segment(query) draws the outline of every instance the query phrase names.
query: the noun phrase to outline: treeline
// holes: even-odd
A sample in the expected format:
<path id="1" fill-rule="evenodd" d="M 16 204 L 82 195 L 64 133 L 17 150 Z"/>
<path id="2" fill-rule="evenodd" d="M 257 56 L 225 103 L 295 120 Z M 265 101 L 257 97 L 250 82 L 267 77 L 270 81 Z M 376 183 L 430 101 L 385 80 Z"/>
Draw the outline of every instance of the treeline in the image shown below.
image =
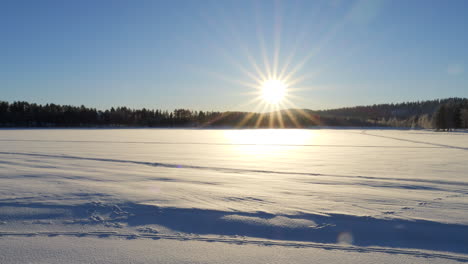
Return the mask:
<path id="1" fill-rule="evenodd" d="M 177 109 L 171 112 L 162 110 L 138 109 L 132 109 L 125 107 L 112 108 L 104 111 L 86 107 L 82 105 L 79 107 L 68 105 L 47 104 L 43 105 L 21 101 L 11 103 L 0 101 L 0 126 L 9 127 L 78 127 L 101 126 L 146 126 L 150 127 L 157 126 L 169 127 L 174 126 L 192 126 L 195 119 L 201 122 L 205 122 L 220 114 L 217 112 L 192 111 L 184 109 Z"/>
<path id="2" fill-rule="evenodd" d="M 327 116 L 344 117 L 355 118 L 368 121 L 376 124 L 380 126 L 418 128 L 431 128 L 444 130 L 456 128 L 468 128 L 468 98 L 449 98 L 442 99 L 391 104 L 382 104 L 367 106 L 359 106 L 319 111 L 315 112 L 320 115 Z"/>
<path id="3" fill-rule="evenodd" d="M 44 105 L 19 101 L 11 103 L 0 100 L 0 126 L 5 127 L 141 127 L 223 127 L 246 128 L 304 128 L 316 126 L 353 126 L 357 127 L 372 126 L 435 128 L 445 130 L 455 128 L 468 128 L 468 98 L 450 98 L 448 99 L 403 103 L 353 107 L 318 111 L 295 109 L 284 110 L 268 113 L 230 112 L 202 111 L 194 111 L 187 109 L 176 109 L 172 111 L 148 109 L 133 109 L 125 107 L 119 107 L 103 110 L 81 106 L 49 104 Z"/>
<path id="4" fill-rule="evenodd" d="M 0 126 L 5 127 L 92 127 L 96 126 L 113 127 L 130 127 L 134 126 L 153 127 L 219 127 L 258 128 L 279 127 L 292 128 L 297 127 L 301 128 L 320 125 L 341 126 L 368 126 L 372 124 L 362 120 L 349 118 L 321 117 L 308 110 L 292 110 L 269 113 L 231 112 L 199 111 L 194 111 L 186 109 L 176 109 L 172 112 L 160 110 L 144 109 L 132 109 L 125 107 L 119 107 L 106 110 L 99 110 L 82 106 L 78 106 L 50 104 L 43 105 L 21 101 L 11 103 L 0 101 Z"/>
<path id="5" fill-rule="evenodd" d="M 464 128 L 468 128 L 468 102 L 464 101 L 465 102 L 452 102 L 440 105 L 436 111 L 433 119 L 435 129 L 436 128 L 439 130 L 446 130 Z"/>

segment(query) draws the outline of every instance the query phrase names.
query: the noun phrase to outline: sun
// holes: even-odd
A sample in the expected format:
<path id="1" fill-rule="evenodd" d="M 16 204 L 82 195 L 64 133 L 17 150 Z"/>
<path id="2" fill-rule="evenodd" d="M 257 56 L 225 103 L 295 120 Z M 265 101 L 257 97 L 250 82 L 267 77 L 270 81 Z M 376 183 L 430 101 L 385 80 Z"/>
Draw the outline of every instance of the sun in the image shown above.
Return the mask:
<path id="1" fill-rule="evenodd" d="M 283 81 L 275 79 L 271 79 L 263 82 L 261 86 L 261 90 L 263 99 L 266 103 L 271 104 L 278 104 L 282 101 L 286 94 L 287 88 L 287 86 Z"/>

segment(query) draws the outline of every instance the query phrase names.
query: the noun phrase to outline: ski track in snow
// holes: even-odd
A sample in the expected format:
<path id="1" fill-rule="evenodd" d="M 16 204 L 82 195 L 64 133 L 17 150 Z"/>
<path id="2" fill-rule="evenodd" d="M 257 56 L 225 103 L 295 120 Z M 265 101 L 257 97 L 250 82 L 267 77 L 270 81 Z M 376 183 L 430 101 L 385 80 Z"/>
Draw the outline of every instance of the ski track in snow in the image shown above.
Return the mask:
<path id="1" fill-rule="evenodd" d="M 440 184 L 460 186 L 464 186 L 468 187 L 468 183 L 464 182 L 437 180 L 414 179 L 408 178 L 400 178 L 378 177 L 366 176 L 344 175 L 299 172 L 289 171 L 256 170 L 248 169 L 240 169 L 224 167 L 214 167 L 179 164 L 155 162 L 150 162 L 130 160 L 100 158 L 88 157 L 74 156 L 62 154 L 63 155 L 55 155 L 36 153 L 3 152 L 0 152 L 0 155 L 12 155 L 29 156 L 50 158 L 69 159 L 84 160 L 115 163 L 129 163 L 139 165 L 180 169 L 194 169 L 215 171 L 219 172 L 240 173 L 252 173 L 273 174 L 296 175 L 320 177 L 355 178 L 359 179 L 382 180 L 391 180 L 409 182 L 414 182 L 436 184 Z M 419 187 L 415 187 L 408 186 L 406 188 L 415 189 Z M 405 188 L 405 185 L 399 185 L 398 188 Z M 8 161 L 3 163 L 9 163 Z M 379 187 L 385 187 L 384 185 Z"/>
<path id="2" fill-rule="evenodd" d="M 361 132 L 361 134 L 369 136 L 384 138 L 389 139 L 406 142 L 421 144 L 429 145 L 433 147 L 448 148 L 462 150 L 468 150 L 468 148 L 466 147 L 460 147 L 451 145 L 435 143 L 426 141 L 414 140 L 396 137 L 380 135 L 374 134 L 364 130 L 364 131 Z"/>
<path id="3" fill-rule="evenodd" d="M 468 262 L 466 245 L 468 244 L 468 226 L 433 222 L 395 219 L 379 219 L 346 215 L 315 215 L 311 214 L 293 215 L 273 215 L 261 212 L 257 213 L 228 212 L 208 210 L 173 208 L 161 208 L 153 205 L 131 204 L 109 205 L 99 202 L 75 206 L 59 206 L 29 203 L 25 204 L 1 202 L 0 208 L 15 208 L 15 212 L 37 212 L 23 215 L 18 213 L 13 220 L 20 223 L 29 223 L 40 226 L 56 225 L 75 226 L 88 225 L 88 231 L 33 231 L 29 232 L 9 231 L 0 231 L 0 237 L 23 236 L 27 237 L 44 236 L 62 236 L 85 237 L 90 236 L 102 238 L 116 237 L 128 239 L 156 239 L 189 240 L 270 246 L 304 247 L 361 252 L 377 252 L 408 255 L 429 258 L 440 258 Z M 344 244 L 336 244 L 340 234 L 348 234 L 354 239 Z M 164 233 L 148 226 L 158 226 L 172 229 L 173 233 Z M 439 251 L 451 252 L 456 254 L 443 253 Z M 427 234 L 425 230 L 433 230 Z M 106 226 L 108 230 L 101 230 Z"/>
<path id="4" fill-rule="evenodd" d="M 349 252 L 370 253 L 379 253 L 405 255 L 416 257 L 431 259 L 433 258 L 451 260 L 462 262 L 468 262 L 468 257 L 461 255 L 447 254 L 436 252 L 412 250 L 408 249 L 400 249 L 373 247 L 362 247 L 354 246 L 322 244 L 318 243 L 296 242 L 289 242 L 270 240 L 253 239 L 244 237 L 242 238 L 232 237 L 234 238 L 225 237 L 219 238 L 207 237 L 196 235 L 188 235 L 184 236 L 180 235 L 155 234 L 139 233 L 123 233 L 108 231 L 95 231 L 91 232 L 22 232 L 0 232 L 0 237 L 10 237 L 14 236 L 25 237 L 54 237 L 58 236 L 83 237 L 88 237 L 109 238 L 113 237 L 127 239 L 151 239 L 155 240 L 162 239 L 184 241 L 219 242 L 240 245 L 275 246 L 301 248 L 314 248 L 328 250 L 337 250 Z"/>
<path id="5" fill-rule="evenodd" d="M 0 199 L 0 239 L 11 237 L 53 237 L 57 236 L 138 239 L 192 240 L 196 241 L 305 248 L 314 248 L 355 252 L 373 252 L 468 262 L 468 225 L 445 221 L 434 221 L 417 218 L 421 212 L 434 212 L 448 205 L 450 210 L 458 214 L 450 219 L 467 217 L 468 208 L 468 181 L 461 177 L 410 177 L 400 174 L 380 176 L 355 173 L 331 173 L 295 171 L 293 166 L 286 170 L 275 167 L 271 169 L 193 165 L 191 161 L 163 162 L 153 162 L 123 158 L 112 153 L 105 157 L 67 154 L 59 148 L 49 152 L 28 151 L 28 143 L 51 145 L 72 143 L 78 148 L 83 144 L 94 145 L 118 144 L 139 145 L 172 145 L 179 147 L 190 145 L 198 149 L 204 146 L 249 147 L 295 147 L 310 149 L 318 148 L 369 149 L 384 149 L 424 151 L 466 151 L 468 148 L 449 144 L 410 139 L 400 136 L 406 132 L 360 131 L 341 131 L 337 133 L 415 144 L 406 146 L 399 145 L 357 144 L 346 145 L 336 144 L 269 144 L 192 142 L 85 140 L 56 140 L 7 138 L 2 135 L 0 142 L 9 143 L 10 148 L 0 151 Z M 113 173 L 118 174 L 119 166 L 126 164 L 133 165 L 125 169 L 139 172 L 144 166 L 151 168 L 151 173 L 138 176 L 138 181 L 162 182 L 181 189 L 180 193 L 168 193 L 155 204 L 154 200 L 126 196 L 94 185 L 107 187 L 109 183 L 117 185 L 126 183 L 120 179 L 111 177 Z M 355 215 L 325 212 L 319 207 L 301 208 L 305 203 L 295 204 L 295 199 L 303 199 L 307 196 L 322 199 L 328 199 L 335 204 L 347 203 L 364 211 Z M 26 184 L 30 181 L 44 180 L 44 185 L 70 180 L 92 185 L 94 189 L 70 189 L 66 194 L 55 191 L 62 185 L 41 187 Z M 191 184 L 197 188 L 227 188 L 240 191 L 218 197 L 212 194 L 210 189 L 200 189 L 195 197 L 184 197 L 184 188 L 176 184 Z M 273 190 L 283 183 L 292 184 L 279 190 L 286 195 L 280 203 L 272 197 L 256 195 L 250 188 L 269 188 Z M 254 182 L 239 178 L 240 183 L 221 180 L 228 174 L 269 179 L 268 183 Z M 343 191 L 350 192 L 369 190 L 367 196 L 356 193 L 357 201 L 341 201 L 339 193 Z M 289 208 L 296 213 L 261 211 L 264 205 Z M 415 195 L 413 200 L 398 203 L 399 197 L 391 192 L 401 192 L 406 195 Z M 112 174 L 108 177 L 99 177 L 92 175 L 97 167 Z M 173 207 L 169 202 L 175 199 L 191 202 L 182 207 Z M 80 174 L 70 169 L 80 165 L 89 170 L 89 174 Z M 238 204 L 259 209 L 255 212 L 238 210 Z M 190 178 L 178 176 L 179 171 L 192 172 L 195 176 Z M 295 193 L 309 185 L 319 189 Z M 322 188 L 330 188 L 334 196 L 325 196 Z M 157 172 L 162 169 L 168 169 L 171 173 L 165 176 Z M 204 205 L 222 208 L 218 210 L 204 209 Z M 459 160 L 457 166 L 464 166 L 464 160 Z M 288 186 L 298 189 L 288 193 Z M 203 171 L 215 176 L 205 177 Z M 436 196 L 421 196 L 426 192 Z M 66 166 L 72 162 L 78 162 L 71 167 Z"/>
<path id="6" fill-rule="evenodd" d="M 54 143 L 78 143 L 76 144 L 84 143 L 119 144 L 140 144 L 169 145 L 201 145 L 224 146 L 277 146 L 282 147 L 286 146 L 303 147 L 322 147 L 345 148 L 383 148 L 381 147 L 390 148 L 399 148 L 403 149 L 410 148 L 433 149 L 451 147 L 446 145 L 422 146 L 395 146 L 363 145 L 348 145 L 326 144 L 263 144 L 247 143 L 243 144 L 237 143 L 220 143 L 198 142 L 174 142 L 152 141 L 108 141 L 100 140 L 102 141 L 79 140 L 36 140 L 14 139 L 0 139 L 0 142 L 31 142 Z M 408 141 L 409 142 L 418 143 L 422 143 L 432 145 L 432 144 L 426 142 Z"/>

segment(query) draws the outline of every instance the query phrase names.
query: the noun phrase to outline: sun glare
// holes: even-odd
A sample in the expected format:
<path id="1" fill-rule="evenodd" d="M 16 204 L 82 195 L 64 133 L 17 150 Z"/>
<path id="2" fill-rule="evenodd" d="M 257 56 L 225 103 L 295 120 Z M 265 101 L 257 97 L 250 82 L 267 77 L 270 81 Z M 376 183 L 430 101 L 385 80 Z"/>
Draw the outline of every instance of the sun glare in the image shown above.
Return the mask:
<path id="1" fill-rule="evenodd" d="M 271 104 L 277 104 L 281 102 L 285 96 L 287 88 L 286 84 L 280 80 L 271 79 L 264 82 L 261 87 L 263 99 L 268 103 Z"/>

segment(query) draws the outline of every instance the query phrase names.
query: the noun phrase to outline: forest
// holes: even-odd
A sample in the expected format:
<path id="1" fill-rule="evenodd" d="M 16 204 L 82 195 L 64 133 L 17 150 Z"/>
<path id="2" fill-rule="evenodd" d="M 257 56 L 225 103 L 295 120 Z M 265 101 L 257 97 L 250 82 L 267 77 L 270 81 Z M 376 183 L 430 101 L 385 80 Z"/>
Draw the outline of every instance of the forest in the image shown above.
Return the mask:
<path id="1" fill-rule="evenodd" d="M 363 127 L 433 128 L 439 130 L 446 130 L 462 128 L 468 128 L 468 98 L 448 98 L 443 99 L 392 104 L 378 104 L 316 111 L 305 109 L 289 109 L 266 113 L 260 113 L 229 111 L 225 112 L 213 111 L 195 111 L 187 109 L 176 109 L 172 111 L 156 109 L 133 109 L 126 107 L 114 107 L 104 110 L 82 106 L 61 105 L 49 103 L 44 105 L 20 101 L 11 102 L 0 101 L 0 127 L 181 127 L 234 128 L 305 128 L 318 126 Z"/>

